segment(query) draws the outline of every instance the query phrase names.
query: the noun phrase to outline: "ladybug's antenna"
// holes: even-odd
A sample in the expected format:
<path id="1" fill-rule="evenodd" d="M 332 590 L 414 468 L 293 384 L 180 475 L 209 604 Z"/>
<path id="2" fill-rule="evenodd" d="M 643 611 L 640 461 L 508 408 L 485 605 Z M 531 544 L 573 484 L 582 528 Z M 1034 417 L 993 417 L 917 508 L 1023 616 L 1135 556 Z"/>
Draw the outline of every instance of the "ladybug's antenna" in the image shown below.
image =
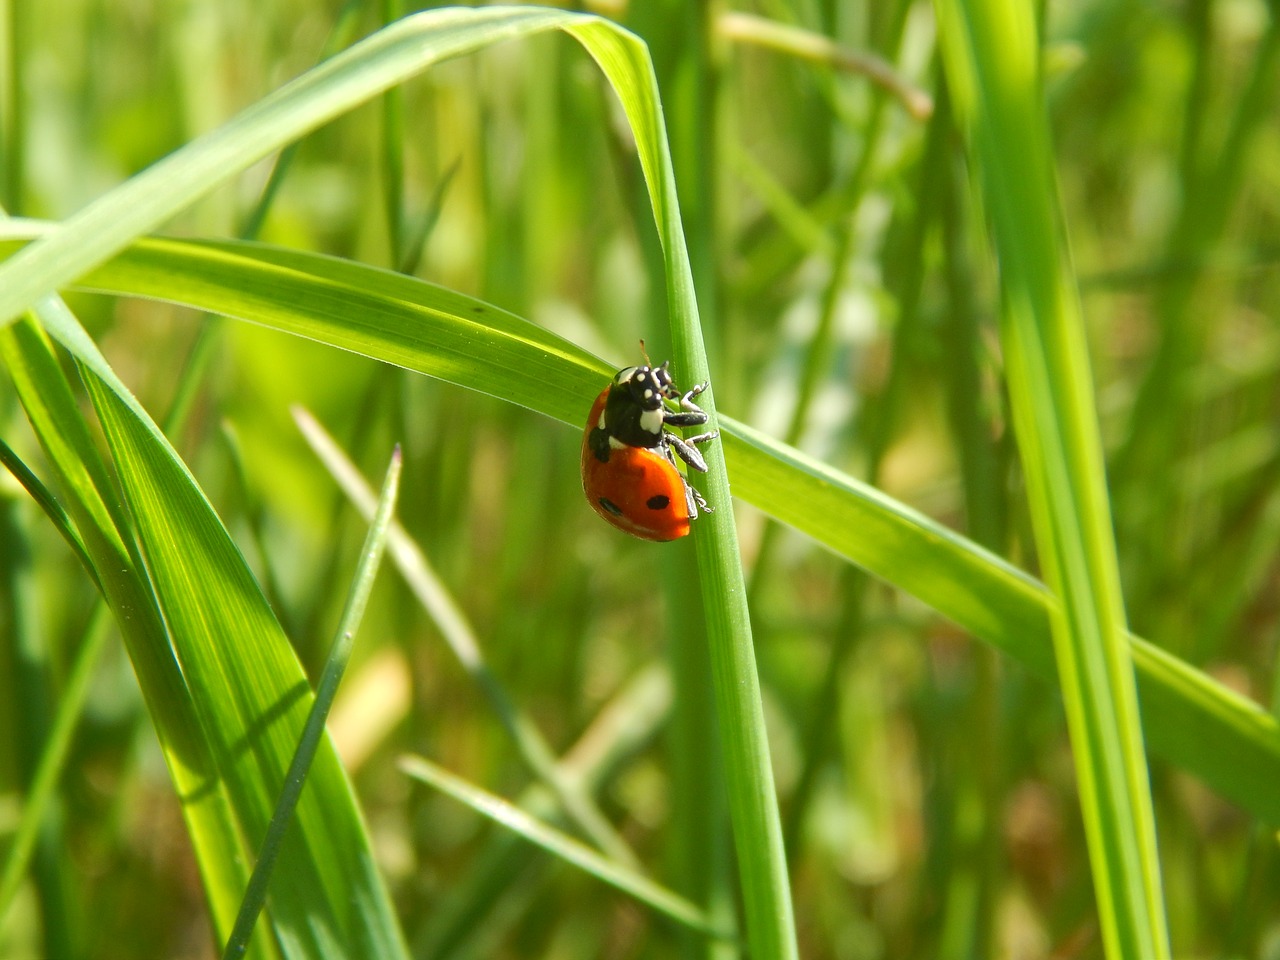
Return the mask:
<path id="1" fill-rule="evenodd" d="M 645 342 L 642 337 L 639 342 L 640 346 L 640 350 L 646 366 L 651 366 L 651 362 L 649 359 L 645 346 Z"/>

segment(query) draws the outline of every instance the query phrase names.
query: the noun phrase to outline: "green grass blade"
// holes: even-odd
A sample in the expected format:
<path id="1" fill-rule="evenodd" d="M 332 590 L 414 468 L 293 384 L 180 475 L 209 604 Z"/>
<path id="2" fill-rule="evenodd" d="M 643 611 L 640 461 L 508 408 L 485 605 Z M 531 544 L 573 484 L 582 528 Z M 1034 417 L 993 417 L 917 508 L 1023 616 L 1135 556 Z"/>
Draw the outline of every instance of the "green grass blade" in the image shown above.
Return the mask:
<path id="1" fill-rule="evenodd" d="M 123 540 L 129 529 L 119 521 L 118 500 L 58 360 L 34 323 L 23 321 L 0 331 L 0 352 L 31 425 L 55 473 L 62 500 L 81 537 L 103 595 L 124 640 L 178 792 L 185 799 L 183 810 L 216 930 L 229 930 L 248 872 L 242 861 L 239 835 L 226 792 L 215 774 L 216 766 L 197 720 L 183 674 L 172 654 L 169 639 L 132 543 Z M 254 940 L 260 956 L 274 956 L 265 937 Z"/>
<path id="2" fill-rule="evenodd" d="M 722 444 L 713 442 L 703 448 L 709 473 L 698 480 L 716 511 L 701 518 L 694 540 L 706 626 L 726 785 L 742 890 L 744 920 L 750 952 L 755 956 L 784 959 L 799 956 L 781 823 L 765 724 L 745 587 Z M 680 383 L 708 382 L 709 370 L 700 324 L 691 268 L 680 217 L 670 153 L 665 135 L 656 81 L 646 47 L 634 37 L 610 30 L 600 23 L 586 23 L 569 30 L 582 41 L 613 84 L 634 133 L 663 250 L 676 370 Z M 699 402 L 716 424 L 713 386 L 699 396 Z"/>
<path id="3" fill-rule="evenodd" d="M 71 315 L 65 309 L 46 311 L 41 320 L 77 355 L 89 394 L 106 435 L 156 596 L 190 692 L 185 698 L 198 716 L 193 736 L 203 731 L 217 760 L 216 770 L 192 792 L 197 798 L 223 784 L 241 834 L 252 842 L 264 834 L 308 710 L 311 694 L 299 663 L 239 553 L 181 460 L 114 374 Z M 313 956 L 336 948 L 357 955 L 404 956 L 405 949 L 349 785 L 327 738 L 315 757 L 309 786 L 298 806 L 296 828 L 288 832 L 277 869 L 278 885 L 270 905 L 276 935 L 287 956 Z M 236 864 L 241 860 L 238 840 L 208 852 Z"/>
<path id="4" fill-rule="evenodd" d="M 666 284 L 652 283 L 645 299 L 656 323 L 664 314 L 681 329 L 670 338 L 673 343 L 683 337 L 723 343 L 722 279 L 716 264 L 720 204 L 715 187 L 723 125 L 718 122 L 719 99 L 715 94 L 719 64 L 712 54 L 715 12 L 711 5 L 658 3 L 635 5 L 627 10 L 627 23 L 653 51 L 653 87 L 636 91 L 625 106 L 634 122 L 649 122 L 659 94 L 666 98 L 658 127 L 667 129 L 672 155 L 641 145 L 647 161 L 649 196 L 666 190 L 671 201 L 663 206 L 670 215 L 678 197 L 681 207 L 679 260 L 672 260 L 671 222 L 657 221 L 659 243 L 655 244 L 646 227 L 641 234 L 647 274 L 666 277 Z M 735 922 L 740 874 L 757 871 L 744 859 L 737 871 L 732 856 L 728 781 L 721 740 L 706 733 L 718 728 L 717 715 L 726 699 L 715 690 L 707 602 L 716 602 L 714 584 L 699 575 L 696 553 L 686 544 L 669 551 L 672 562 L 662 564 L 661 584 L 666 603 L 660 626 L 675 695 L 665 740 L 672 814 L 663 837 L 664 861 L 679 880 L 681 892 L 703 905 L 725 926 Z M 710 959 L 738 953 L 726 944 L 706 945 L 686 931 L 678 931 L 672 955 Z M 701 314 L 679 303 L 674 283 L 686 272 L 695 278 Z M 631 215 L 644 224 L 644 200 L 632 173 Z M 725 384 L 729 355 L 721 350 L 717 384 Z M 676 373 L 679 383 L 701 380 L 695 374 Z M 684 360 L 678 347 L 673 356 L 678 372 Z M 671 183 L 654 178 L 668 175 L 663 164 L 669 164 Z M 733 828 L 741 836 L 741 820 Z"/>
<path id="5" fill-rule="evenodd" d="M 24 321 L 0 332 L 0 350 L 31 425 L 55 472 L 63 501 L 78 530 L 102 592 L 125 642 L 179 795 L 187 798 L 182 810 L 201 871 L 215 929 L 229 929 L 248 871 L 244 868 L 241 843 L 228 799 L 215 774 L 215 765 L 193 710 L 184 678 L 170 648 L 169 639 L 133 548 L 122 539 L 123 526 L 115 526 L 117 498 L 62 370 L 36 325 Z M 255 941 L 265 957 L 272 955 L 265 942 Z"/>
<path id="6" fill-rule="evenodd" d="M 90 272 L 77 287 L 210 306 L 210 312 L 246 319 L 447 380 L 572 423 L 583 423 L 602 381 L 613 374 L 609 366 L 573 344 L 520 317 L 467 296 L 404 275 L 354 262 L 257 244 L 223 241 L 140 240 L 113 260 Z M 0 221 L 0 236 L 32 236 L 46 229 L 31 221 Z M 74 341 L 93 353 L 92 344 L 78 337 Z M 0 253 L 10 253 L 15 244 L 0 244 Z"/>
<path id="7" fill-rule="evenodd" d="M 223 954 L 224 960 L 244 957 L 256 921 L 265 903 L 269 885 L 285 834 L 292 822 L 297 805 L 313 761 L 323 739 L 326 721 L 354 646 L 354 641 L 382 558 L 396 503 L 402 459 L 398 446 L 393 453 L 373 520 L 360 555 L 360 562 L 297 748 L 292 759 L 234 927 Z"/>
<path id="8" fill-rule="evenodd" d="M 822 463 L 726 417 L 720 424 L 731 432 L 725 446 L 736 495 L 926 603 L 1038 675 L 1053 681 L 1056 673 L 1049 619 L 1056 603 L 1043 584 L 988 551 L 916 511 Z M 1130 638 L 1137 671 L 1146 741 L 1153 751 L 1200 777 L 1225 796 L 1273 824 L 1280 824 L 1280 796 L 1266 786 L 1280 775 L 1280 726 L 1266 710 L 1181 660 L 1136 637 Z"/>
<path id="9" fill-rule="evenodd" d="M 442 791 L 560 858 L 582 869 L 678 922 L 713 937 L 728 939 L 732 934 L 715 929 L 697 906 L 640 874 L 609 861 L 581 843 L 542 822 L 520 808 L 469 783 L 421 757 L 404 757 L 400 763 L 401 769 L 410 776 Z"/>
<path id="10" fill-rule="evenodd" d="M 410 278 L 351 262 L 256 245 L 145 240 L 86 277 L 87 285 L 111 294 L 155 297 L 254 321 L 507 399 L 578 428 L 610 367 L 543 328 L 471 298 Z M 914 596 L 1044 678 L 1056 676 L 1048 617 L 1055 603 L 1041 583 L 953 531 L 839 471 L 723 415 L 726 460 L 734 494 Z M 1141 641 L 1134 641 L 1147 742 L 1154 751 L 1199 776 L 1225 796 L 1272 823 L 1280 825 L 1280 796 L 1270 787 L 1280 775 L 1280 730 L 1267 712 L 1197 670 Z M 9 222 L 0 229 L 30 233 L 39 228 L 33 223 Z"/>
<path id="11" fill-rule="evenodd" d="M 1040 83 L 1037 33 L 1032 5 L 981 0 L 937 0 L 942 50 L 959 117 L 964 120 L 994 231 L 1002 291 L 1002 334 L 1015 428 L 1024 467 L 1039 556 L 1057 602 L 1050 613 L 1060 683 L 1070 731 L 1104 944 L 1109 957 L 1168 957 L 1170 952 L 1151 798 L 1108 499 L 1080 303 L 1068 259 L 1060 243 L 1062 229 Z"/>
<path id="12" fill-rule="evenodd" d="M 90 576 L 97 580 L 97 571 L 74 522 L 61 503 L 9 446 L 0 438 L 0 461 L 40 508 L 78 558 Z"/>

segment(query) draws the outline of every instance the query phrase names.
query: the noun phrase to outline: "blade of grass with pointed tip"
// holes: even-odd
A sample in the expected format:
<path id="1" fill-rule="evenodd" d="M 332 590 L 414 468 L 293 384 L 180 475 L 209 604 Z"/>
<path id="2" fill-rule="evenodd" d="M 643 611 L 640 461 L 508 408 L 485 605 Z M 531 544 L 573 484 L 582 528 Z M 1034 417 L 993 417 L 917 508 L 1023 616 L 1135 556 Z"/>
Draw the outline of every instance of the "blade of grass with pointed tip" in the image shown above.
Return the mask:
<path id="1" fill-rule="evenodd" d="M 48 343 L 34 323 L 25 320 L 0 331 L 0 351 L 30 423 L 54 471 L 69 517 L 73 520 L 99 586 L 125 642 L 177 790 L 184 799 L 183 809 L 216 930 L 229 930 L 248 872 L 243 863 L 240 839 L 226 791 L 216 776 L 216 766 L 195 714 L 185 680 L 171 650 L 168 635 L 139 562 L 130 531 L 118 509 L 118 498 L 89 434 L 76 399 Z M 22 872 L 7 868 L 0 897 L 0 916 L 16 888 Z M 254 940 L 260 956 L 275 956 L 266 937 Z"/>
<path id="2" fill-rule="evenodd" d="M 69 311 L 54 307 L 42 310 L 42 323 L 73 349 L 112 454 L 150 583 L 187 685 L 183 697 L 197 717 L 188 735 L 205 737 L 216 761 L 205 782 L 192 787 L 192 798 L 224 788 L 242 835 L 252 844 L 264 834 L 309 705 L 310 691 L 298 662 L 243 559 L 187 469 L 147 415 L 119 381 Z M 309 785 L 298 806 L 296 828 L 287 834 L 277 869 L 281 880 L 270 906 L 275 933 L 286 956 L 313 956 L 336 948 L 356 955 L 405 956 L 405 947 L 350 788 L 327 737 L 316 755 Z M 206 853 L 243 869 L 240 841 Z M 244 882 L 223 885 L 238 898 Z"/>
<path id="3" fill-rule="evenodd" d="M 394 364 L 508 400 L 578 428 L 610 367 L 591 355 L 534 324 L 476 300 L 424 282 L 357 263 L 258 245 L 144 240 L 86 277 L 87 286 L 107 293 L 159 298 L 246 319 Z M 954 532 L 831 467 L 722 415 L 726 461 L 736 495 L 914 596 L 1048 680 L 1056 675 L 1048 621 L 1053 602 L 1042 584 Z M 1280 728 L 1266 711 L 1194 668 L 1140 640 L 1134 640 L 1147 745 L 1268 822 L 1280 826 L 1280 796 L 1271 787 L 1280 774 Z M 21 229 L 25 237 L 40 229 L 38 223 L 0 223 L 0 236 Z M 536 377 L 513 377 L 519 370 L 536 371 Z"/>
<path id="4" fill-rule="evenodd" d="M 728 798 L 743 902 L 742 913 L 751 954 L 784 960 L 798 956 L 797 936 L 778 807 L 740 555 L 722 443 L 712 442 L 703 447 L 708 473 L 695 479 L 718 509 L 701 517 L 694 539 Z M 682 383 L 709 383 L 710 376 L 667 140 L 655 76 L 646 48 L 637 38 L 589 21 L 568 30 L 582 41 L 613 85 L 634 133 L 663 251 L 676 368 Z M 698 401 L 716 425 L 714 388 L 708 386 Z"/>
<path id="5" fill-rule="evenodd" d="M 398 445 L 394 450 L 372 522 L 360 554 L 359 565 L 296 750 L 289 767 L 233 929 L 223 954 L 224 960 L 244 957 L 255 924 L 265 902 L 270 882 L 285 834 L 291 823 L 309 772 L 324 735 L 326 721 L 352 652 L 354 641 L 382 558 L 396 503 L 402 459 Z"/>

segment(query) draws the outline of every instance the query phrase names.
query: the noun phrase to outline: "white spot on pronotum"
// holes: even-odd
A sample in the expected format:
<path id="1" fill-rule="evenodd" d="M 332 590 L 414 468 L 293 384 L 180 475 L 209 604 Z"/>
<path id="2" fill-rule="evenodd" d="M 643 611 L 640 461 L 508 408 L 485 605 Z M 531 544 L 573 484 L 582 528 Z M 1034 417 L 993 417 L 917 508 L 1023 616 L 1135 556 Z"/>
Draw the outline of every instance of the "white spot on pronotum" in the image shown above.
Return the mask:
<path id="1" fill-rule="evenodd" d="M 657 435 L 661 433 L 663 429 L 664 419 L 664 410 L 660 407 L 653 410 L 647 410 L 642 412 L 640 418 L 640 427 L 646 432 Z"/>

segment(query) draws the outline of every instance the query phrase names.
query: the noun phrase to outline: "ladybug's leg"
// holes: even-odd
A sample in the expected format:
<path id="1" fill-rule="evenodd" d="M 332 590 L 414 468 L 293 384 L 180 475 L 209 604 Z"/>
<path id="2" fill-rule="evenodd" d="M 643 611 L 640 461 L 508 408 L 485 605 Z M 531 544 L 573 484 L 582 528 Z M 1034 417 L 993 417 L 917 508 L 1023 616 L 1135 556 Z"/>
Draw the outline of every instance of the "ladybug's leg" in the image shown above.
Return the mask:
<path id="1" fill-rule="evenodd" d="M 700 452 L 695 448 L 694 444 L 705 442 L 718 436 L 718 431 L 714 431 L 686 439 L 670 433 L 666 434 L 666 439 L 669 445 L 689 467 L 699 472 L 706 473 L 708 469 L 705 461 Z"/>
<path id="2" fill-rule="evenodd" d="M 708 421 L 708 415 L 695 404 L 692 398 L 704 391 L 709 384 L 705 382 L 697 385 L 682 395 L 679 399 L 681 411 L 677 413 L 667 412 L 664 416 L 664 422 L 670 426 L 684 427 L 701 425 Z"/>
<path id="3" fill-rule="evenodd" d="M 714 512 L 713 508 L 709 506 L 701 494 L 686 480 L 682 477 L 683 486 L 685 491 L 688 514 L 690 519 L 697 519 L 699 506 L 706 513 Z"/>
<path id="4" fill-rule="evenodd" d="M 685 491 L 687 508 L 690 519 L 697 518 L 699 506 L 706 513 L 715 512 L 698 491 L 692 487 L 685 476 L 676 469 Z M 677 444 L 687 445 L 682 439 L 668 433 L 664 435 L 664 442 L 662 446 L 662 453 L 675 467 L 676 463 L 676 451 L 693 469 L 698 469 L 697 464 L 690 460 Z M 701 471 L 706 473 L 706 465 L 698 451 L 688 446 L 688 453 L 695 457 L 698 463 L 702 463 Z"/>
<path id="5" fill-rule="evenodd" d="M 697 396 L 706 390 L 709 385 L 709 381 L 705 381 L 700 384 L 697 384 L 683 395 L 680 400 L 680 405 L 683 410 L 691 410 L 701 412 L 697 405 L 692 402 L 692 398 Z"/>
<path id="6" fill-rule="evenodd" d="M 682 427 L 697 426 L 707 423 L 709 417 L 704 411 L 696 410 L 677 412 L 665 412 L 663 420 L 667 426 Z"/>

